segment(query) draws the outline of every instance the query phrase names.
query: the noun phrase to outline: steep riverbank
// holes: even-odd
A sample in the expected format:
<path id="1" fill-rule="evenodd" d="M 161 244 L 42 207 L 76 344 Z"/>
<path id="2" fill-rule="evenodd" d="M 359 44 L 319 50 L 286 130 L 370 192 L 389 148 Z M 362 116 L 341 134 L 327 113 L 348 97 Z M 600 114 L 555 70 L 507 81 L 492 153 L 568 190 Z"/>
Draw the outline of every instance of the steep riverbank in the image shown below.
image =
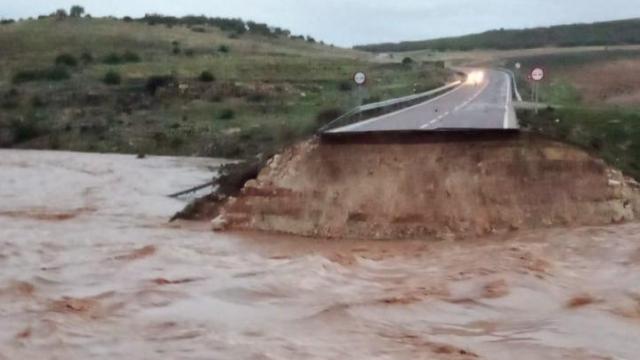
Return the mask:
<path id="1" fill-rule="evenodd" d="M 338 138 L 308 141 L 291 148 L 272 159 L 256 180 L 247 182 L 240 197 L 229 200 L 217 222 L 226 224 L 233 229 L 274 231 L 299 235 L 340 238 L 393 239 L 426 236 L 440 238 L 485 235 L 496 232 L 559 226 L 601 225 L 634 220 L 640 208 L 637 183 L 593 156 L 577 148 L 528 134 L 483 134 L 454 135 L 366 135 L 355 138 Z"/>

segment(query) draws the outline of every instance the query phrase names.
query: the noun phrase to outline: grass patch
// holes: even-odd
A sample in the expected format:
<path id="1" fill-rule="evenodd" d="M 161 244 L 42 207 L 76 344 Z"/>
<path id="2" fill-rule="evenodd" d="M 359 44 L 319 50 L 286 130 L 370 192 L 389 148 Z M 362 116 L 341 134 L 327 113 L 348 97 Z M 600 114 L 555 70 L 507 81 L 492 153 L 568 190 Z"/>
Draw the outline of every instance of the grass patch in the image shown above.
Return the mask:
<path id="1" fill-rule="evenodd" d="M 550 108 L 544 109 L 537 115 L 532 111 L 518 111 L 518 117 L 523 127 L 552 138 L 577 145 L 603 158 L 609 163 L 635 178 L 640 180 L 640 110 L 614 108 L 600 109 L 567 107 L 558 109 Z"/>

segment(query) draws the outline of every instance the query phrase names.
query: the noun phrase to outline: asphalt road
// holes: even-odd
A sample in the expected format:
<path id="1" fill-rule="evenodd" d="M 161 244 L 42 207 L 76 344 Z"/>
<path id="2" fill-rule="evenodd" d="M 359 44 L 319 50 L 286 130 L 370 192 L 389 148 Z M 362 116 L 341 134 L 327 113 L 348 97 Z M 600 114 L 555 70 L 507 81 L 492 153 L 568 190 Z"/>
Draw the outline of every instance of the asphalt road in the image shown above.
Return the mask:
<path id="1" fill-rule="evenodd" d="M 448 92 L 425 102 L 390 113 L 350 125 L 327 131 L 329 133 L 372 132 L 391 131 L 426 131 L 449 130 L 494 130 L 501 129 L 510 130 L 519 128 L 512 102 L 513 98 L 512 80 L 507 73 L 495 70 L 468 70 L 471 79 L 476 81 L 468 81 Z"/>

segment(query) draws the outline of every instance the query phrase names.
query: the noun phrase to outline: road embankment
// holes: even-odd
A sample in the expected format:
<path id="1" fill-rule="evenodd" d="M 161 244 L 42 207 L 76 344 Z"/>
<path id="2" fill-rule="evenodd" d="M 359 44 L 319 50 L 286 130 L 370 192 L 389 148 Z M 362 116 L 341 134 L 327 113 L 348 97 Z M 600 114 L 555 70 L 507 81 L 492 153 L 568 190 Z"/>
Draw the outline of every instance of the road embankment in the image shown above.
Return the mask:
<path id="1" fill-rule="evenodd" d="M 640 215 L 640 191 L 636 182 L 597 158 L 575 147 L 545 139 L 531 134 L 482 132 L 461 134 L 429 134 L 363 135 L 309 140 L 290 148 L 273 158 L 255 180 L 248 181 L 239 197 L 229 199 L 216 222 L 235 230 L 256 230 L 332 238 L 392 239 L 429 237 L 438 238 L 457 238 L 487 235 L 492 233 L 561 226 L 601 225 L 631 221 Z"/>

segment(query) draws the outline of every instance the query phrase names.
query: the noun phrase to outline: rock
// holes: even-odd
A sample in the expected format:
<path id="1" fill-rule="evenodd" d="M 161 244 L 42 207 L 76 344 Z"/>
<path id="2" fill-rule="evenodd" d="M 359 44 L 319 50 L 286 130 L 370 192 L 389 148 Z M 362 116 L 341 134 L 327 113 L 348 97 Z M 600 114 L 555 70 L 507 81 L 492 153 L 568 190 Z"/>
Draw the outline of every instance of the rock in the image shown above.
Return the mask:
<path id="1" fill-rule="evenodd" d="M 223 231 L 227 229 L 228 223 L 227 219 L 224 215 L 220 215 L 211 221 L 212 229 L 212 230 L 217 231 Z"/>
<path id="2" fill-rule="evenodd" d="M 620 187 L 622 186 L 622 182 L 617 180 L 609 179 L 608 184 L 611 187 Z"/>

